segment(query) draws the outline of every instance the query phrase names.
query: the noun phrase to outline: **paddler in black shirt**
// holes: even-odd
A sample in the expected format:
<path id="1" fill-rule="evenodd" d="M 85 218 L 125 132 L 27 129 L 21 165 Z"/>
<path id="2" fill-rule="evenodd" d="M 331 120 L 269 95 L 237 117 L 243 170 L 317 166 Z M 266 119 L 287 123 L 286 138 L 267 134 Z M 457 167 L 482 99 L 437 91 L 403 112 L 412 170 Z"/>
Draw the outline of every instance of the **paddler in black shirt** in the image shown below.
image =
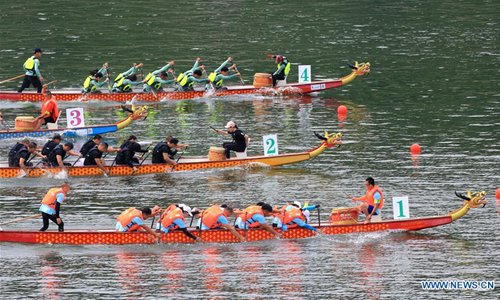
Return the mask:
<path id="1" fill-rule="evenodd" d="M 23 148 L 27 148 L 28 147 L 30 143 L 29 139 L 24 139 L 20 142 L 17 142 L 11 149 L 8 154 L 8 163 L 9 167 L 10 167 L 14 166 L 15 162 L 15 157 L 18 152 Z"/>
<path id="2" fill-rule="evenodd" d="M 108 144 L 104 142 L 100 142 L 98 146 L 95 146 L 87 152 L 84 162 L 84 166 L 97 166 L 103 171 L 105 175 L 109 175 L 109 171 L 105 169 L 105 160 L 102 158 L 104 153 L 108 152 Z"/>
<path id="3" fill-rule="evenodd" d="M 228 131 L 220 130 L 214 130 L 220 134 L 231 135 L 233 139 L 233 142 L 223 142 L 223 148 L 225 148 L 225 152 L 226 158 L 230 159 L 230 151 L 243 152 L 245 151 L 248 144 L 248 139 L 249 139 L 248 135 L 244 134 L 243 131 L 238 128 L 237 124 L 233 121 L 229 121 L 225 127 Z"/>
<path id="4" fill-rule="evenodd" d="M 102 139 L 102 136 L 98 134 L 94 136 L 93 139 L 88 140 L 87 142 L 83 144 L 79 152 L 81 153 L 82 157 L 86 157 L 87 153 L 93 148 L 101 143 Z"/>
<path id="5" fill-rule="evenodd" d="M 139 164 L 139 159 L 135 155 L 136 152 L 146 153 L 148 150 L 142 150 L 140 144 L 136 142 L 138 138 L 134 135 L 132 135 L 121 145 L 116 157 L 116 165 L 127 165 L 132 168 L 133 168 L 134 172 L 138 170 L 133 164 Z"/>
<path id="6" fill-rule="evenodd" d="M 62 139 L 60 134 L 55 134 L 51 140 L 47 141 L 43 147 L 41 153 L 44 155 L 48 156 L 53 149 L 58 145 L 59 145 Z"/>
<path id="7" fill-rule="evenodd" d="M 11 167 L 20 167 L 25 173 L 26 174 L 28 172 L 27 167 L 32 167 L 33 165 L 29 160 L 30 156 L 33 154 L 38 156 L 42 156 L 41 154 L 36 151 L 37 144 L 33 142 L 29 143 L 28 147 L 23 147 L 15 154 L 15 158 L 14 165 Z"/>
<path id="8" fill-rule="evenodd" d="M 73 143 L 69 142 L 67 142 L 63 145 L 60 144 L 54 148 L 48 156 L 48 160 L 49 166 L 54 167 L 60 167 L 63 171 L 67 171 L 66 166 L 70 166 L 72 165 L 68 163 L 64 163 L 64 159 L 65 159 L 67 154 L 79 157 L 82 157 L 79 153 L 72 151 L 73 147 Z"/>
<path id="9" fill-rule="evenodd" d="M 164 142 L 160 142 L 154 147 L 152 157 L 152 163 L 156 164 L 163 163 L 167 163 L 175 166 L 177 163 L 174 158 L 177 153 L 178 149 L 187 148 L 190 145 L 184 144 L 180 144 L 178 139 L 171 136 L 168 136 Z"/>

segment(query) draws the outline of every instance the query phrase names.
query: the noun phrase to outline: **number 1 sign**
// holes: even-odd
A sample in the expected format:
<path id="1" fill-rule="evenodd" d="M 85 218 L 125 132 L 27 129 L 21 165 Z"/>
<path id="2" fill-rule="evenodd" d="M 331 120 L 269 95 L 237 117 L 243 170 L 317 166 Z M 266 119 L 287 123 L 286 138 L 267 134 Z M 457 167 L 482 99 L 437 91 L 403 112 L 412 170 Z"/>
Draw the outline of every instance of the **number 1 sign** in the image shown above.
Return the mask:
<path id="1" fill-rule="evenodd" d="M 264 154 L 266 156 L 274 156 L 279 154 L 278 151 L 278 141 L 277 134 L 269 134 L 271 135 L 267 135 L 263 136 Z"/>
<path id="2" fill-rule="evenodd" d="M 394 219 L 407 219 L 410 217 L 409 206 L 408 196 L 403 196 L 399 197 L 394 197 L 392 198 L 393 206 L 393 213 Z"/>
<path id="3" fill-rule="evenodd" d="M 70 128 L 76 128 L 83 127 L 85 126 L 84 117 L 84 113 L 83 108 L 68 108 L 67 110 L 66 108 L 67 123 L 67 127 Z"/>

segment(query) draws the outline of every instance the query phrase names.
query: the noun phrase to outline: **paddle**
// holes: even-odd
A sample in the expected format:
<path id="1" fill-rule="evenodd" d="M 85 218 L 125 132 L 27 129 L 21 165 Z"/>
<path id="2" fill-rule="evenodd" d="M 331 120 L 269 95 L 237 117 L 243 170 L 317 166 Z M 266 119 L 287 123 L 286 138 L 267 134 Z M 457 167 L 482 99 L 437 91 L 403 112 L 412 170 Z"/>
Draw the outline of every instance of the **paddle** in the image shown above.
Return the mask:
<path id="1" fill-rule="evenodd" d="M 236 66 L 235 65 L 234 70 L 238 73 L 240 73 L 240 74 L 239 78 L 243 86 L 244 84 L 245 86 L 245 83 L 242 77 L 241 78 L 241 73 L 239 72 Z"/>
<path id="2" fill-rule="evenodd" d="M 173 172 L 184 152 L 187 150 L 188 146 L 187 145 L 183 151 L 179 156 L 176 161 L 176 165 L 173 166 L 171 170 L 171 172 Z"/>
<path id="3" fill-rule="evenodd" d="M 215 128 L 211 126 L 209 126 L 209 128 L 218 133 L 218 130 Z"/>
<path id="4" fill-rule="evenodd" d="M 53 84 L 58 82 L 58 80 L 55 80 L 51 81 L 49 83 L 45 84 L 45 85 L 49 86 L 47 85 Z"/>
<path id="5" fill-rule="evenodd" d="M 36 218 L 40 216 L 40 214 L 35 214 L 37 215 L 34 215 L 26 217 L 20 218 L 5 222 L 1 223 L 0 224 L 0 225 L 4 225 L 18 222 L 27 220 Z"/>
<path id="6" fill-rule="evenodd" d="M 2 81 L 0 81 L 0 85 L 1 84 L 17 79 L 25 76 L 25 74 L 21 74 L 23 75 L 19 75 Z"/>
<path id="7" fill-rule="evenodd" d="M 151 147 L 151 143 L 146 149 L 146 152 L 145 152 L 141 155 L 140 159 L 142 159 L 142 160 L 137 167 L 137 171 L 139 168 L 145 161 L 151 152 L 150 152 L 147 150 Z M 137 172 L 135 171 L 134 171 L 130 174 L 133 175 Z"/>
<path id="8" fill-rule="evenodd" d="M 318 226 L 320 229 L 321 225 L 320 210 L 320 208 L 321 207 L 317 206 L 318 221 Z"/>

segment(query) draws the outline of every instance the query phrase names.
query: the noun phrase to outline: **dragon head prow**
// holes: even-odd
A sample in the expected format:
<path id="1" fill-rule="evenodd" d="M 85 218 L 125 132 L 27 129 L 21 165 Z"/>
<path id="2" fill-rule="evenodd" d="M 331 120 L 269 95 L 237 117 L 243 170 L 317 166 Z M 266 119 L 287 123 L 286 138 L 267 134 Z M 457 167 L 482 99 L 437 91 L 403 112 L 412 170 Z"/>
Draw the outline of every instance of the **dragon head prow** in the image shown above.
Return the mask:
<path id="1" fill-rule="evenodd" d="M 333 133 L 329 134 L 328 131 L 324 131 L 324 136 L 322 136 L 319 134 L 315 132 L 314 131 L 315 136 L 322 140 L 323 140 L 324 145 L 329 148 L 336 146 L 334 145 L 338 145 L 342 144 L 341 137 L 342 139 L 342 133 Z"/>
<path id="2" fill-rule="evenodd" d="M 455 192 L 455 195 L 460 198 L 466 201 L 467 204 L 472 208 L 476 208 L 480 206 L 484 207 L 485 206 L 487 202 L 485 198 L 487 192 L 483 191 L 479 192 L 467 191 L 466 195 L 462 194 L 464 193 L 459 193 Z"/>
<path id="3" fill-rule="evenodd" d="M 369 74 L 371 70 L 371 65 L 369 62 L 363 63 L 358 63 L 356 60 L 354 64 L 355 65 L 349 65 L 349 66 L 357 76 L 362 76 L 366 74 Z"/>
<path id="4" fill-rule="evenodd" d="M 133 120 L 137 120 L 142 118 L 146 118 L 148 114 L 148 107 L 146 106 L 141 106 L 135 107 L 137 106 L 132 105 L 132 112 L 130 116 Z"/>

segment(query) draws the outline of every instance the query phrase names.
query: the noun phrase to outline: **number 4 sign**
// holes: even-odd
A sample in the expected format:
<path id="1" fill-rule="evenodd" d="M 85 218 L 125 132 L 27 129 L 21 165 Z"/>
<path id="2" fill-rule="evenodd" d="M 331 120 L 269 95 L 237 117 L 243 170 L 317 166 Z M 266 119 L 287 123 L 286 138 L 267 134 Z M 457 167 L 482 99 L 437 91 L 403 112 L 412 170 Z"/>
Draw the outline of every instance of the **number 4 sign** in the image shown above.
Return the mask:
<path id="1" fill-rule="evenodd" d="M 263 136 L 264 154 L 266 156 L 274 156 L 279 154 L 278 149 L 278 141 L 277 134 L 269 134 L 271 135 L 267 135 Z"/>
<path id="2" fill-rule="evenodd" d="M 298 80 L 299 83 L 310 83 L 311 81 L 311 66 L 309 65 L 299 65 L 298 68 L 299 79 Z"/>
<path id="3" fill-rule="evenodd" d="M 67 127 L 70 128 L 76 128 L 83 127 L 85 126 L 84 117 L 84 113 L 83 108 L 68 108 L 67 110 L 66 108 L 67 123 Z"/>

